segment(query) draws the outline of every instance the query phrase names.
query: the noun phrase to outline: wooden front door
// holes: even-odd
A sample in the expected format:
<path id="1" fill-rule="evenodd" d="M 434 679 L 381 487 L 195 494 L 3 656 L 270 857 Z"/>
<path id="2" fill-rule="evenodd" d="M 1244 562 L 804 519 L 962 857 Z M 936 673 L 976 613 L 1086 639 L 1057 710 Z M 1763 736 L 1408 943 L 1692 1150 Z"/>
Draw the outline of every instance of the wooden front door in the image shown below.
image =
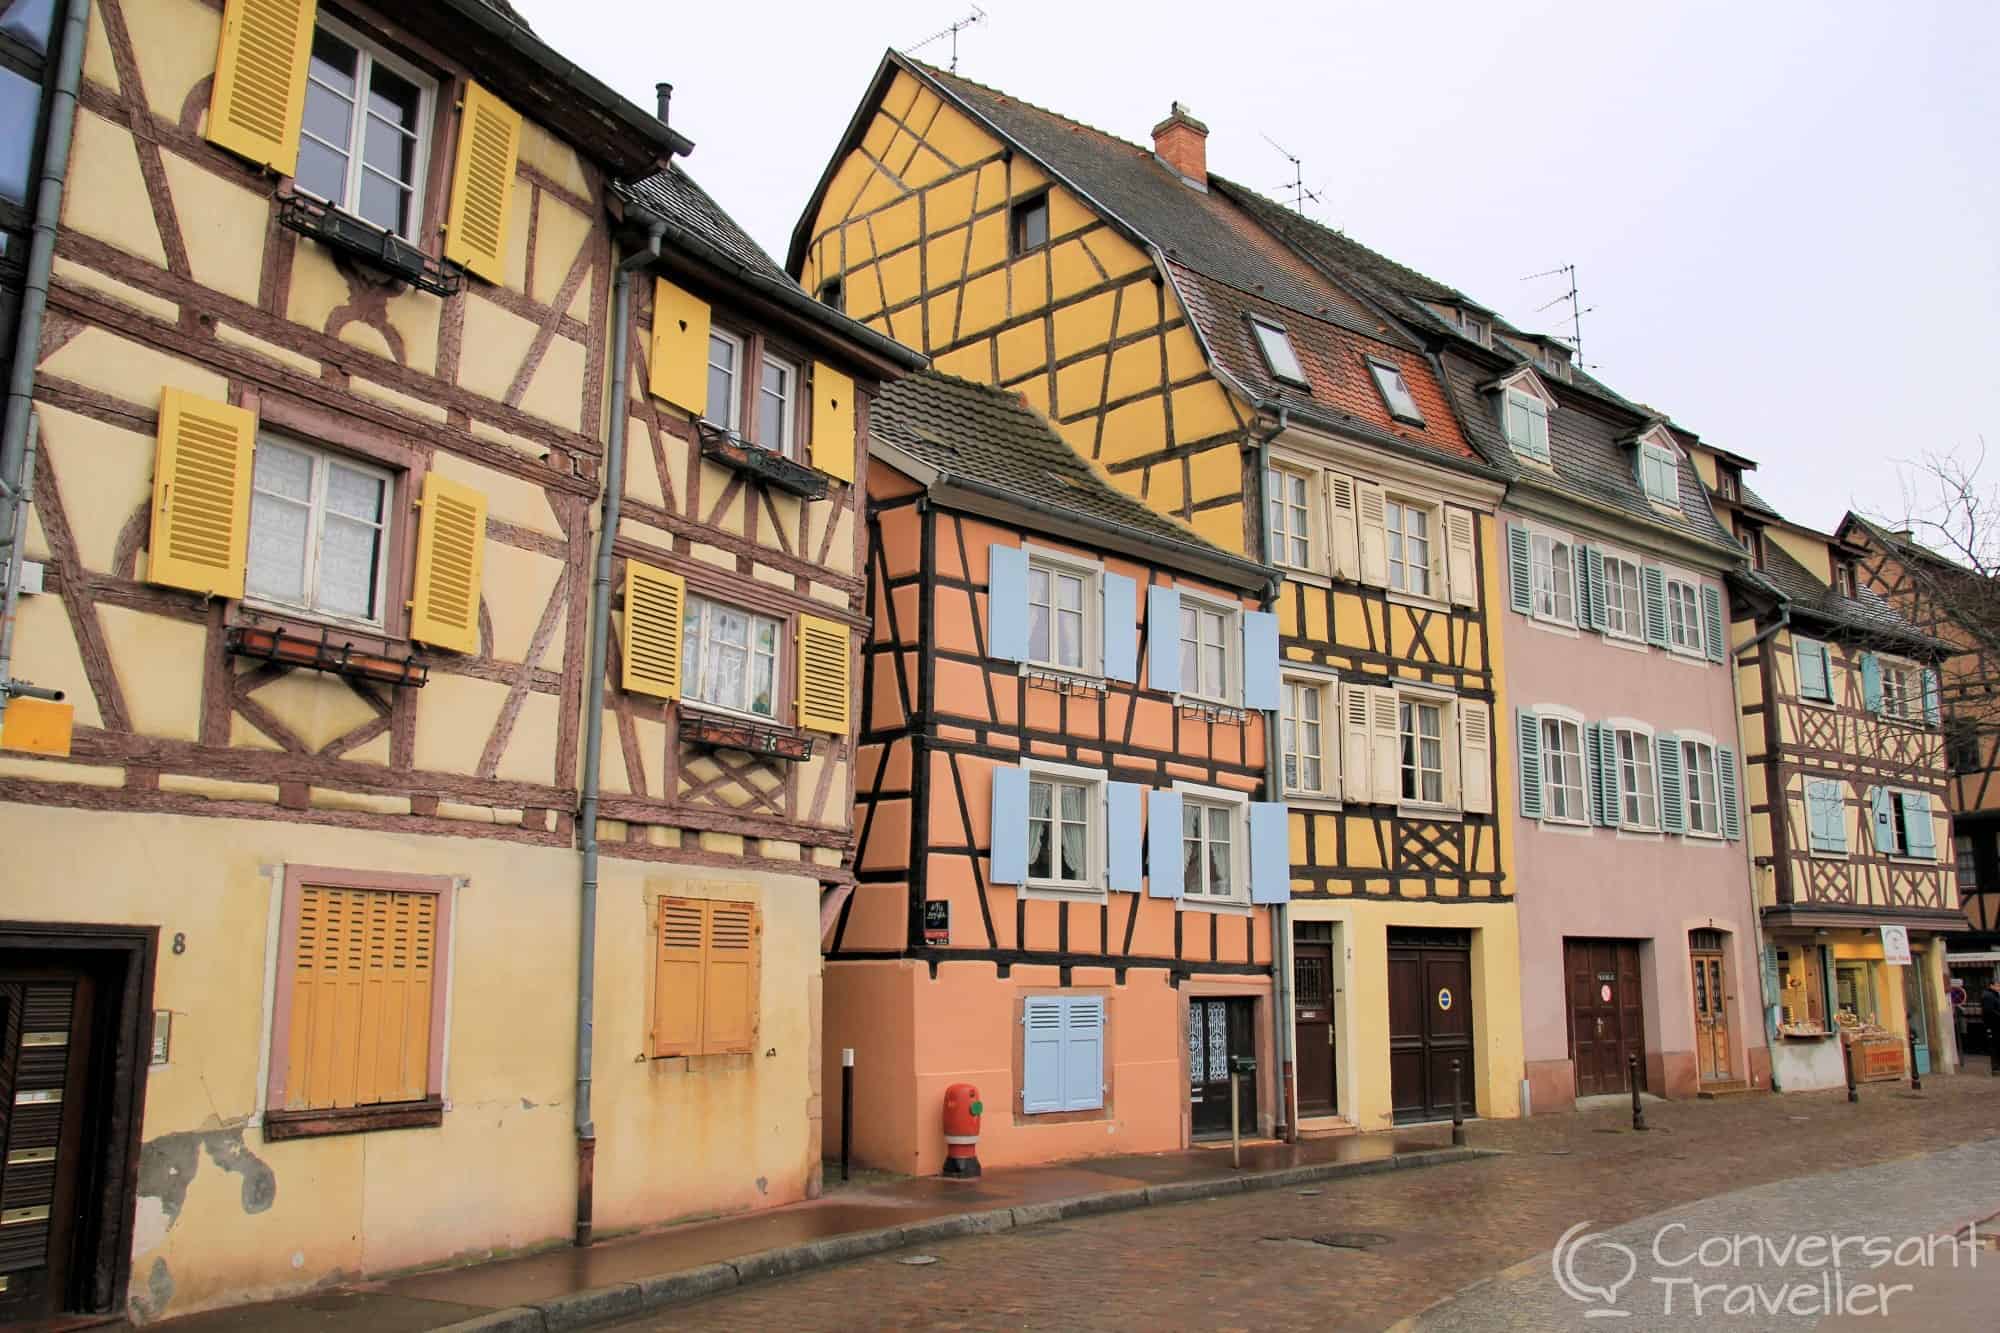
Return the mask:
<path id="1" fill-rule="evenodd" d="M 93 1167 L 83 1145 L 90 1077 L 93 986 L 86 975 L 41 967 L 13 969 L 0 965 L 0 1323 L 48 1317 L 75 1306 L 72 1284 L 80 1185 Z"/>
<path id="2" fill-rule="evenodd" d="M 1328 942 L 1299 942 L 1294 945 L 1295 1068 L 1300 1116 L 1335 1114 L 1337 1104 L 1336 1053 L 1332 976 L 1332 945 Z"/>
<path id="3" fill-rule="evenodd" d="M 1570 1045 L 1578 1097 L 1630 1091 L 1631 1058 L 1636 1056 L 1640 1088 L 1645 1086 L 1644 1027 L 1638 944 L 1627 940 L 1565 940 L 1565 964 L 1568 981 Z"/>
<path id="4" fill-rule="evenodd" d="M 1472 1114 L 1476 1088 L 1470 972 L 1470 937 L 1467 931 L 1390 930 L 1388 962 L 1392 1110 L 1397 1123 L 1450 1117 L 1456 1092 L 1462 1090 L 1466 1114 Z M 1454 1059 L 1460 1064 L 1456 1080 L 1452 1066 Z"/>
<path id="5" fill-rule="evenodd" d="M 1189 1002 L 1189 1070 L 1193 1136 L 1200 1137 L 1227 1136 L 1231 1128 L 1229 1103 L 1231 1056 L 1251 1056 L 1255 1053 L 1254 1002 L 1247 998 L 1196 998 Z M 1239 1083 L 1240 1128 L 1246 1138 L 1257 1133 L 1256 1074 L 1245 1074 Z"/>
<path id="6" fill-rule="evenodd" d="M 1726 1081 L 1732 1078 L 1730 1050 L 1731 1038 L 1724 982 L 1724 955 L 1720 948 L 1692 947 L 1690 951 L 1696 1035 L 1696 1049 L 1699 1077 L 1704 1082 Z"/>

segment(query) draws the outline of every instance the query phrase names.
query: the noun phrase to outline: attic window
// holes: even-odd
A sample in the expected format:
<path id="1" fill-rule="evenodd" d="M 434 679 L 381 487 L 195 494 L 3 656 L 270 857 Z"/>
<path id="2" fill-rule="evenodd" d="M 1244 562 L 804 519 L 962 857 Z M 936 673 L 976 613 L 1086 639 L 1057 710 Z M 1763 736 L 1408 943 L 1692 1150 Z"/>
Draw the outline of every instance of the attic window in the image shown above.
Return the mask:
<path id="1" fill-rule="evenodd" d="M 1541 360 L 1542 365 L 1546 370 L 1560 378 L 1567 380 L 1569 367 L 1567 354 L 1556 346 L 1544 345 L 1542 349 Z"/>
<path id="2" fill-rule="evenodd" d="M 1286 331 L 1278 325 L 1254 318 L 1250 322 L 1265 361 L 1271 373 L 1276 379 L 1305 387 L 1308 382 Z"/>
<path id="3" fill-rule="evenodd" d="M 1391 417 L 1398 421 L 1420 427 L 1424 425 L 1424 419 L 1400 369 L 1391 363 L 1370 360 L 1369 365 L 1378 388 L 1389 410 Z"/>
<path id="4" fill-rule="evenodd" d="M 1543 401 L 1534 394 L 1518 389 L 1508 389 L 1505 395 L 1505 430 L 1509 445 L 1517 452 L 1544 462 L 1549 461 L 1548 411 Z"/>
<path id="5" fill-rule="evenodd" d="M 1483 319 L 1469 312 L 1461 312 L 1459 323 L 1461 333 L 1467 338 L 1483 346 L 1487 346 L 1489 333 L 1487 324 Z"/>
<path id="6" fill-rule="evenodd" d="M 1723 498 L 1733 501 L 1740 499 L 1740 477 L 1737 469 L 1725 466 L 1719 470 L 1720 490 Z"/>
<path id="7" fill-rule="evenodd" d="M 1648 499 L 1657 503 L 1678 508 L 1679 504 L 1679 480 L 1676 456 L 1670 448 L 1647 441 L 1639 446 L 1639 466 L 1641 483 Z"/>
<path id="8" fill-rule="evenodd" d="M 1834 583 L 1835 591 L 1844 598 L 1853 599 L 1855 595 L 1854 572 L 1852 566 L 1844 562 L 1837 562 L 1834 567 Z"/>
<path id="9" fill-rule="evenodd" d="M 1049 238 L 1050 227 L 1048 194 L 1044 192 L 1016 202 L 1010 210 L 1010 242 L 1013 254 L 1021 255 L 1047 245 Z"/>
<path id="10" fill-rule="evenodd" d="M 819 292 L 819 299 L 821 303 L 836 311 L 844 312 L 843 300 L 844 296 L 843 285 L 840 278 L 834 276 L 822 283 Z"/>

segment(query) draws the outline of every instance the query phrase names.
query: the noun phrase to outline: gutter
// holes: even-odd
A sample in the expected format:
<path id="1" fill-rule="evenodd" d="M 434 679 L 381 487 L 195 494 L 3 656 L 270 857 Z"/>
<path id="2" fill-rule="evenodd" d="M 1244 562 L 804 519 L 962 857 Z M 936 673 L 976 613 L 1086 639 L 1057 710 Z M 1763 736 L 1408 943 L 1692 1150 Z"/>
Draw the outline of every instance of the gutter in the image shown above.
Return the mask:
<path id="1" fill-rule="evenodd" d="M 0 711 L 14 693 L 49 697 L 53 692 L 17 687 L 10 677 L 12 632 L 19 590 L 19 568 L 25 540 L 32 481 L 28 474 L 33 391 L 71 145 L 91 0 L 67 0 L 61 29 L 57 73 L 49 110 L 23 294 L 0 434 L 0 499 L 7 511 L 4 588 L 0 588 Z"/>
<path id="2" fill-rule="evenodd" d="M 660 257 L 664 225 L 648 229 L 647 247 L 620 261 L 615 272 L 611 327 L 613 399 L 605 456 L 602 516 L 593 582 L 589 649 L 586 667 L 585 736 L 579 827 L 581 842 L 579 963 L 577 997 L 575 1132 L 577 1141 L 577 1183 L 574 1245 L 581 1247 L 591 1244 L 596 1135 L 592 1114 L 596 911 L 599 880 L 599 849 L 597 831 L 613 549 L 620 525 L 628 411 L 631 273 Z"/>
<path id="3" fill-rule="evenodd" d="M 1280 1118 L 1276 1136 L 1291 1143 L 1297 1140 L 1295 1024 L 1292 1017 L 1292 967 L 1288 896 L 1285 902 L 1273 905 L 1274 1034 L 1279 1060 Z M 1270 498 L 1266 492 L 1271 464 L 1271 442 L 1289 426 L 1289 409 L 1282 403 L 1276 405 L 1276 419 L 1269 430 L 1253 436 L 1257 452 L 1257 491 L 1260 501 L 1260 554 L 1267 569 L 1274 567 Z M 1263 711 L 1266 798 L 1283 801 L 1279 708 Z M 1271 572 L 1261 599 L 1262 610 L 1273 611 L 1282 585 L 1282 577 Z"/>

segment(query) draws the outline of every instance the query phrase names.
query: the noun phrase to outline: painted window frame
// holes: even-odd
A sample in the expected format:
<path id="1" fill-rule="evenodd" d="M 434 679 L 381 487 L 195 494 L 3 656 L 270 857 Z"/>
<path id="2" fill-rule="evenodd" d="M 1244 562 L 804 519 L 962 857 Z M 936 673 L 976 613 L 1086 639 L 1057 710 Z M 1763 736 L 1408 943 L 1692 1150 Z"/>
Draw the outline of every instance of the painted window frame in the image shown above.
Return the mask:
<path id="1" fill-rule="evenodd" d="M 1578 591 L 1577 580 L 1578 543 L 1569 534 L 1536 525 L 1525 525 L 1529 536 L 1530 554 L 1530 587 L 1531 619 L 1572 629 L 1577 628 Z M 1567 567 L 1566 587 L 1557 587 L 1554 554 L 1558 545 L 1564 550 Z M 1557 608 L 1565 595 L 1570 603 L 1567 616 L 1558 614 Z M 1548 598 L 1548 608 L 1544 609 L 1545 591 Z M 1549 586 L 1544 587 L 1544 572 Z"/>
<path id="2" fill-rule="evenodd" d="M 1680 752 L 1684 829 L 1681 836 L 1720 842 L 1725 838 L 1720 779 L 1721 759 L 1717 743 L 1711 735 L 1699 732 L 1678 732 L 1675 737 Z M 1697 782 L 1701 775 L 1698 761 L 1705 752 L 1708 766 L 1706 799 L 1697 790 Z M 1697 815 L 1706 810 L 1714 827 L 1697 828 Z"/>
<path id="3" fill-rule="evenodd" d="M 710 352 L 708 363 L 708 419 L 733 434 L 739 434 L 743 415 L 744 393 L 749 357 L 749 341 L 747 337 L 712 324 L 709 332 Z M 727 417 L 718 421 L 713 415 L 715 408 L 715 376 L 718 371 L 713 355 L 713 344 L 718 341 L 731 345 L 735 354 L 735 363 L 729 374 L 730 391 L 727 395 Z"/>
<path id="4" fill-rule="evenodd" d="M 1325 530 L 1323 472 L 1274 458 L 1266 473 L 1266 503 L 1269 510 L 1274 551 L 1280 552 L 1272 562 L 1281 568 L 1312 573 L 1324 573 Z M 1288 490 L 1291 483 L 1303 483 L 1306 495 L 1302 506 L 1280 491 L 1281 484 Z M 1301 541 L 1306 545 L 1303 560 L 1295 560 L 1295 543 Z M 1291 525 L 1302 512 L 1304 517 L 1304 532 L 1297 531 Z"/>
<path id="5" fill-rule="evenodd" d="M 1667 619 L 1668 649 L 1671 653 L 1692 658 L 1707 659 L 1706 629 L 1702 617 L 1702 584 L 1694 576 L 1666 567 L 1663 571 L 1663 609 Z M 1688 609 L 1685 614 L 1684 625 L 1692 639 L 1684 643 L 1675 633 L 1676 589 L 1684 590 L 1688 598 Z"/>
<path id="6" fill-rule="evenodd" d="M 1603 725 L 1611 730 L 1614 761 L 1617 765 L 1619 800 L 1616 828 L 1629 833 L 1660 834 L 1663 830 L 1657 759 L 1656 728 L 1635 718 L 1608 718 Z M 1650 822 L 1631 813 L 1631 799 L 1640 797 L 1650 802 L 1652 815 Z M 1628 772 L 1636 774 L 1642 770 L 1648 787 L 1643 793 L 1628 777 Z M 1627 737 L 1632 739 L 1632 758 L 1628 760 L 1623 746 Z"/>
<path id="7" fill-rule="evenodd" d="M 1502 417 L 1503 431 L 1511 449 L 1533 460 L 1544 463 L 1551 462 L 1548 407 L 1539 396 L 1511 384 L 1502 394 Z M 1524 435 L 1516 435 L 1516 408 L 1526 429 Z M 1539 422 L 1539 437 L 1534 429 Z"/>
<path id="8" fill-rule="evenodd" d="M 240 603 L 246 608 L 379 635 L 391 634 L 393 594 L 400 571 L 395 556 L 403 544 L 408 491 L 406 474 L 385 462 L 281 429 L 269 429 L 259 420 L 252 461 L 251 501 L 245 520 L 245 591 Z M 335 464 L 379 481 L 383 487 L 382 517 L 377 526 L 373 597 L 377 611 L 374 617 L 360 617 L 321 607 L 317 602 L 318 569 L 326 515 L 326 477 Z M 303 454 L 312 461 L 311 497 L 307 502 L 308 526 L 301 579 L 305 600 L 297 602 L 249 591 L 257 535 L 255 464 L 267 446 Z M 279 496 L 284 503 L 300 503 Z"/>
<path id="9" fill-rule="evenodd" d="M 1427 692 L 1397 690 L 1397 785 L 1399 810 L 1422 811 L 1454 811 L 1461 807 L 1462 797 L 1457 779 L 1456 762 L 1459 740 L 1455 699 Z M 1422 761 L 1423 734 L 1416 720 L 1423 709 L 1435 709 L 1438 721 L 1438 800 L 1423 796 L 1423 780 L 1431 771 Z M 1415 795 L 1409 792 L 1414 777 Z"/>
<path id="10" fill-rule="evenodd" d="M 1205 704 L 1235 707 L 1240 698 L 1243 672 L 1241 630 L 1242 606 L 1182 586 L 1180 590 L 1180 610 L 1184 621 L 1191 610 L 1197 615 L 1197 632 L 1199 637 L 1201 612 L 1220 614 L 1222 621 L 1223 679 L 1219 693 L 1206 693 L 1200 687 L 1201 649 L 1208 645 L 1197 637 L 1196 669 L 1191 682 L 1185 658 L 1185 649 L 1188 642 L 1183 626 L 1176 626 L 1176 637 L 1183 654 L 1180 687 L 1176 697 Z"/>
<path id="11" fill-rule="evenodd" d="M 1533 709 L 1537 724 L 1543 823 L 1586 828 L 1591 824 L 1588 756 L 1586 746 L 1586 720 L 1580 712 L 1565 707 L 1546 705 Z M 1566 730 L 1574 736 L 1575 785 L 1556 781 L 1552 769 L 1552 758 L 1569 758 L 1559 748 L 1550 746 L 1549 735 L 1552 726 L 1559 739 Z M 1555 813 L 1555 793 L 1562 793 L 1565 808 L 1573 789 L 1576 809 L 1572 815 Z"/>
<path id="12" fill-rule="evenodd" d="M 1249 315 L 1248 319 L 1253 339 L 1270 376 L 1278 382 L 1310 390 L 1310 384 L 1286 326 L 1274 319 L 1259 315 Z"/>
<path id="13" fill-rule="evenodd" d="M 1600 552 L 1604 570 L 1604 585 L 1606 592 L 1606 637 L 1626 643 L 1645 644 L 1645 599 L 1642 560 L 1623 551 L 1605 549 Z M 1620 566 L 1631 569 L 1632 580 L 1629 590 L 1618 578 L 1616 568 Z M 1613 607 L 1610 593 L 1616 587 L 1620 606 Z"/>
<path id="14" fill-rule="evenodd" d="M 1643 493 L 1650 503 L 1678 510 L 1681 506 L 1679 487 L 1679 455 L 1672 447 L 1650 440 L 1642 440 L 1638 447 L 1637 465 L 1639 482 Z M 1656 478 L 1660 484 L 1660 490 L 1655 488 Z M 1654 468 L 1663 470 L 1656 476 Z"/>
<path id="15" fill-rule="evenodd" d="M 1383 487 L 1384 566 L 1388 593 L 1441 605 L 1448 599 L 1449 589 L 1440 589 L 1439 584 L 1449 580 L 1448 568 L 1439 569 L 1448 559 L 1444 545 L 1449 540 L 1444 525 L 1443 505 L 1436 498 L 1416 496 L 1407 491 Z M 1420 589 L 1396 584 L 1396 571 L 1417 568 L 1407 559 L 1408 534 L 1390 523 L 1391 511 L 1423 516 L 1425 531 L 1423 539 L 1427 561 L 1421 566 L 1424 586 Z"/>
<path id="16" fill-rule="evenodd" d="M 1007 232 L 1010 257 L 1016 258 L 1048 249 L 1054 238 L 1051 202 L 1051 191 L 1045 188 L 1013 200 L 1009 205 L 1007 216 Z M 1042 217 L 1042 234 L 1040 239 L 1031 243 L 1026 239 L 1027 221 L 1038 212 Z"/>
<path id="17" fill-rule="evenodd" d="M 1912 660 L 1878 652 L 1876 657 L 1881 684 L 1881 706 L 1879 715 L 1883 720 L 1921 726 L 1926 724 L 1924 705 L 1924 667 Z M 1894 684 L 1895 706 L 1891 706 L 1892 680 Z"/>
<path id="18" fill-rule="evenodd" d="M 1567 356 L 1553 346 L 1545 344 L 1541 347 L 1538 362 L 1540 368 L 1566 381 L 1569 373 L 1569 361 Z"/>
<path id="19" fill-rule="evenodd" d="M 1490 346 L 1490 331 L 1488 323 L 1484 318 L 1465 310 L 1460 310 L 1458 320 L 1459 331 L 1462 335 L 1484 347 Z"/>
<path id="20" fill-rule="evenodd" d="M 1038 782 L 1082 787 L 1084 791 L 1086 843 L 1084 861 L 1088 874 L 1081 880 L 1067 880 L 1053 876 L 1034 876 L 1031 867 L 1020 888 L 1027 897 L 1066 901 L 1104 901 L 1107 897 L 1108 836 L 1107 791 L 1108 773 L 1104 770 L 1023 756 L 1018 764 L 1028 779 L 1027 824 L 1033 825 L 1033 786 Z M 1052 795 L 1051 834 L 1059 837 L 1062 824 L 1060 808 Z M 1051 866 L 1060 866 L 1057 844 L 1051 843 Z"/>
<path id="21" fill-rule="evenodd" d="M 428 249 L 425 236 L 434 154 L 434 128 L 445 85 L 442 80 L 322 10 L 314 18 L 314 36 L 324 29 L 331 37 L 355 49 L 359 55 L 353 117 L 349 122 L 350 139 L 343 148 L 328 144 L 300 123 L 299 134 L 349 157 L 341 200 L 324 199 L 329 207 L 368 226 Z M 369 169 L 364 164 L 370 83 L 369 75 L 377 63 L 414 85 L 419 92 L 414 173 L 410 183 L 409 228 L 392 230 L 368 219 L 359 211 L 359 182 Z M 292 176 L 293 187 L 315 199 L 323 198 Z M 306 77 L 310 80 L 311 57 L 309 44 Z"/>
<path id="22" fill-rule="evenodd" d="M 1281 779 L 1285 795 L 1310 801 L 1338 803 L 1340 799 L 1340 735 L 1343 724 L 1339 709 L 1339 678 L 1336 674 L 1290 669 L 1280 669 L 1280 731 Z M 1319 695 L 1320 747 L 1316 755 L 1309 755 L 1295 744 L 1294 691 Z M 1303 759 L 1310 757 L 1319 760 L 1321 783 L 1316 789 L 1293 781 L 1286 766 L 1296 758 L 1300 761 L 1298 768 L 1303 773 Z"/>
<path id="23" fill-rule="evenodd" d="M 1910 852 L 1908 835 L 1909 819 L 1906 798 L 1918 796 L 1934 807 L 1944 804 L 1943 798 L 1934 793 L 1924 792 L 1915 789 L 1877 784 L 1876 788 L 1888 792 L 1891 815 L 1891 829 L 1894 836 L 1894 847 L 1883 855 L 1900 862 L 1919 865 L 1946 864 L 1935 838 L 1935 811 L 1932 809 L 1933 831 L 1933 847 L 1929 858 Z M 1869 821 L 1871 827 L 1869 835 L 1871 849 L 1873 845 L 1873 816 L 1871 807 Z"/>
<path id="24" fill-rule="evenodd" d="M 1102 594 L 1103 562 L 1032 543 L 1024 543 L 1028 572 L 1028 665 L 1069 675 L 1096 678 L 1103 677 L 1103 613 Z M 1080 649 L 1079 662 L 1073 666 L 1056 660 L 1058 639 L 1054 602 L 1054 579 L 1059 576 L 1073 576 L 1082 579 Z M 1044 659 L 1033 656 L 1032 631 L 1034 603 L 1033 584 L 1037 570 L 1047 573 L 1051 578 L 1050 625 L 1050 655 Z"/>
<path id="25" fill-rule="evenodd" d="M 1183 828 L 1180 833 L 1183 861 L 1183 893 L 1177 904 L 1181 909 L 1222 910 L 1250 908 L 1249 819 L 1250 794 L 1244 792 L 1177 779 L 1172 788 L 1183 796 Z M 1226 896 L 1207 894 L 1196 889 L 1185 871 L 1186 842 L 1185 815 L 1189 809 L 1211 810 L 1229 808 L 1231 893 Z M 1208 881 L 1209 859 L 1207 854 L 1209 822 L 1205 814 L 1201 823 L 1204 854 L 1202 860 L 1202 882 Z"/>
<path id="26" fill-rule="evenodd" d="M 1370 356 L 1367 361 L 1375 386 L 1392 420 L 1422 429 L 1426 423 L 1401 366 L 1392 361 Z M 1398 397 L 1408 406 L 1399 405 Z"/>
<path id="27" fill-rule="evenodd" d="M 717 405 L 711 392 L 702 419 L 727 431 L 740 444 L 806 462 L 805 442 L 811 439 L 812 396 L 809 378 L 814 359 L 801 347 L 715 311 L 710 328 L 711 341 L 719 338 L 734 345 L 739 359 L 725 418 L 716 416 Z M 764 393 L 763 378 L 766 360 L 781 362 L 792 374 L 791 391 L 783 414 L 784 436 L 782 447 L 774 447 L 762 440 L 759 423 Z"/>
<path id="28" fill-rule="evenodd" d="M 1840 779 L 1809 776 L 1804 779 L 1802 793 L 1806 809 L 1806 827 L 1808 856 L 1837 860 L 1848 860 L 1854 851 L 1847 833 L 1847 784 Z M 1813 810 L 1816 800 L 1824 807 L 1829 793 L 1832 806 L 1839 814 L 1843 830 L 1842 846 L 1836 848 L 1822 845 L 1814 832 Z M 1872 828 L 1868 834 L 1872 841 Z"/>
<path id="29" fill-rule="evenodd" d="M 741 719 L 765 725 L 788 727 L 786 709 L 791 699 L 788 662 L 796 655 L 790 650 L 796 630 L 790 613 L 771 614 L 755 611 L 737 601 L 727 592 L 718 592 L 690 581 L 683 610 L 681 708 Z M 758 654 L 754 644 L 756 621 L 762 620 L 774 623 L 772 713 L 768 714 L 702 698 L 694 692 L 694 682 L 703 677 L 705 653 L 700 651 L 707 643 L 708 617 L 701 617 L 701 641 L 691 654 L 687 640 L 687 625 L 695 619 L 696 604 L 724 609 L 748 617 L 751 623 L 746 639 L 746 693 L 753 689 L 755 659 Z"/>

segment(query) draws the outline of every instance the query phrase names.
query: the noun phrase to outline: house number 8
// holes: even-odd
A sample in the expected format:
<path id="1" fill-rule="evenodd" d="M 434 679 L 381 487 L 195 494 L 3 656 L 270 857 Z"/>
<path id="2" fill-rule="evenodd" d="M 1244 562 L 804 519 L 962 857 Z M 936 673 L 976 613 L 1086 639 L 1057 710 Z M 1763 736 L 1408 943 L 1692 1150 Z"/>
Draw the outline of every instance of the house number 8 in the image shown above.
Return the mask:
<path id="1" fill-rule="evenodd" d="M 172 951 L 176 956 L 186 953 L 186 937 L 184 932 L 177 932 L 174 936 L 172 942 Z"/>

